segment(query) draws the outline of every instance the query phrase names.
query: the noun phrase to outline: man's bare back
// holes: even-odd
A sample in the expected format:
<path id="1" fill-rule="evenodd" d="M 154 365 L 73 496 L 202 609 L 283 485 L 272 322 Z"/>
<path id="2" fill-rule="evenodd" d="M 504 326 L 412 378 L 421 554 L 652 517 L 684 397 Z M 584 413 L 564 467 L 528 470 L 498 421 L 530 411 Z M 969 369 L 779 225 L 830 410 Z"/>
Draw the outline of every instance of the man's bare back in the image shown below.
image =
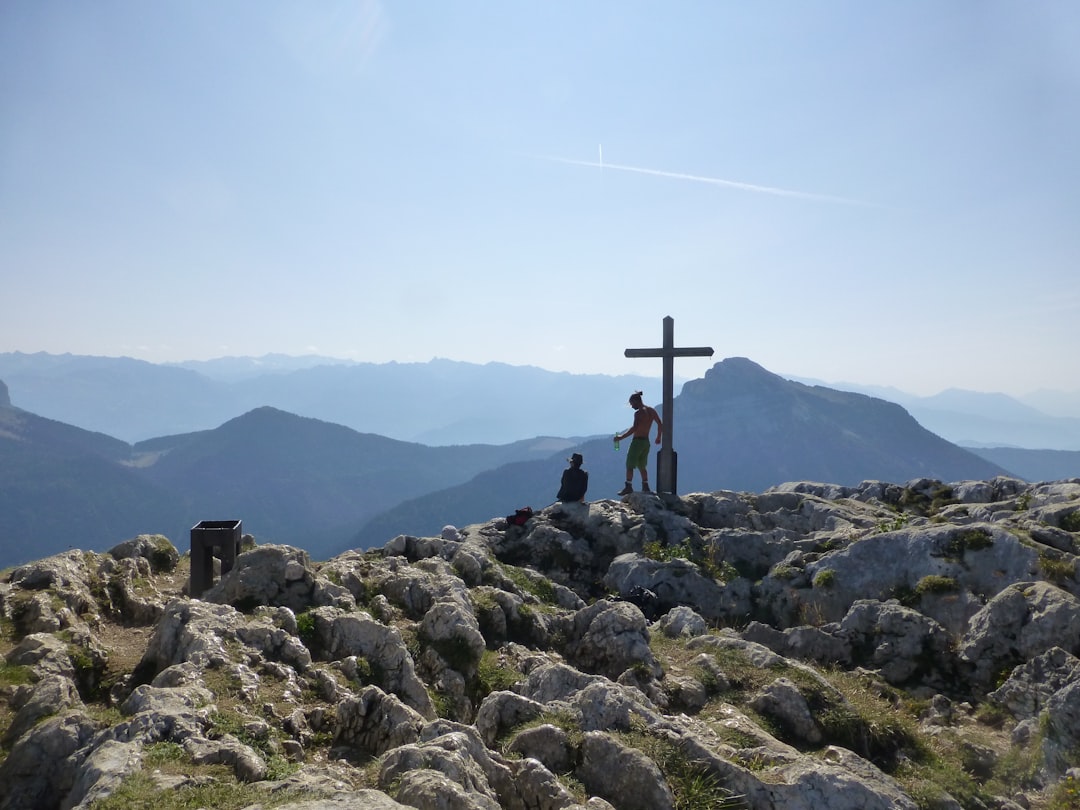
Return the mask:
<path id="1" fill-rule="evenodd" d="M 643 438 L 648 439 L 650 434 L 651 428 L 654 420 L 658 428 L 656 443 L 661 443 L 662 428 L 662 424 L 657 412 L 652 407 L 642 404 L 641 407 L 635 410 L 632 434 L 633 438 Z"/>

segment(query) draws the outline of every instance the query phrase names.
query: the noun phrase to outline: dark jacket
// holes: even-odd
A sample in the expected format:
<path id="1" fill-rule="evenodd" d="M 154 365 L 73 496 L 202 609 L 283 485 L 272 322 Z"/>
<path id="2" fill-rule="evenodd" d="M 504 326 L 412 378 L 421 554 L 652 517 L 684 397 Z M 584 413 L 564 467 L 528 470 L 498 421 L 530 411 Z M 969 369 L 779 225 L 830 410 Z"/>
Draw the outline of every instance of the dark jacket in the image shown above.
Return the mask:
<path id="1" fill-rule="evenodd" d="M 559 501 L 568 502 L 581 501 L 587 492 L 588 482 L 588 473 L 577 466 L 572 465 L 565 470 L 562 475 L 561 484 L 557 497 Z"/>

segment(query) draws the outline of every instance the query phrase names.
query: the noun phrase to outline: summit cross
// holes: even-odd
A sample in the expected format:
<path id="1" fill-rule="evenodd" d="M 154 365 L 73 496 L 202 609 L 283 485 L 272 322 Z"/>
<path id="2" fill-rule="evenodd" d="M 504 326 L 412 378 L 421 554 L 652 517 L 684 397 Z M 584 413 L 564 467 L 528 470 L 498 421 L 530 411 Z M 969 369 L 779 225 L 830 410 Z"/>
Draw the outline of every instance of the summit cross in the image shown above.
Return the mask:
<path id="1" fill-rule="evenodd" d="M 712 347 L 694 347 L 676 348 L 674 344 L 674 319 L 667 315 L 663 320 L 663 346 L 659 348 L 625 349 L 624 356 L 628 358 L 655 357 L 662 357 L 663 384 L 662 425 L 661 433 L 662 439 L 661 449 L 657 461 L 657 492 L 675 495 L 677 482 L 676 455 L 672 447 L 673 417 L 674 358 L 688 356 L 711 357 L 714 353 Z"/>

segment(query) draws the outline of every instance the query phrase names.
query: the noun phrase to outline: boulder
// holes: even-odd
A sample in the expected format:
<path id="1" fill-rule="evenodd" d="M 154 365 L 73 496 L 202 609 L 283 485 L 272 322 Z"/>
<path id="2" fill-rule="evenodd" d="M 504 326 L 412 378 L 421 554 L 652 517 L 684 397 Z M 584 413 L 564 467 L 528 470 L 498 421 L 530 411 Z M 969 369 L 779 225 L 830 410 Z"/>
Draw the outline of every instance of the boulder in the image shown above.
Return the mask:
<path id="1" fill-rule="evenodd" d="M 997 689 L 987 695 L 989 700 L 1008 709 L 1019 720 L 1035 718 L 1045 709 L 1050 698 L 1062 688 L 1080 680 L 1080 659 L 1060 647 L 1053 647 L 1012 670 L 1008 679 Z"/>
<path id="2" fill-rule="evenodd" d="M 581 762 L 574 773 L 589 791 L 602 797 L 621 810 L 675 810 L 675 798 L 658 766 L 641 751 L 623 744 L 604 731 L 590 731 L 585 734 L 581 748 Z"/>
<path id="3" fill-rule="evenodd" d="M 708 630 L 705 619 L 691 608 L 687 606 L 677 606 L 668 611 L 660 620 L 660 628 L 662 633 L 670 638 L 701 636 Z"/>
<path id="4" fill-rule="evenodd" d="M 306 551 L 286 545 L 264 545 L 240 554 L 231 570 L 201 596 L 204 601 L 232 605 L 246 611 L 261 605 L 286 607 L 298 613 L 314 605 L 332 605 L 346 609 L 355 608 L 355 601 L 346 588 L 317 578 Z"/>
<path id="5" fill-rule="evenodd" d="M 635 588 L 642 588 L 657 596 L 659 613 L 665 613 L 675 607 L 691 605 L 702 614 L 705 619 L 714 621 L 724 617 L 742 616 L 749 612 L 749 591 L 742 592 L 735 586 L 728 588 L 702 573 L 698 566 L 686 559 L 663 561 L 652 560 L 636 553 L 617 556 L 609 567 L 603 581 L 607 588 L 626 599 Z"/>
<path id="6" fill-rule="evenodd" d="M 380 688 L 396 695 L 406 704 L 426 718 L 433 718 L 435 714 L 434 706 L 422 680 L 417 676 L 415 664 L 398 630 L 387 626 L 362 613 L 345 613 L 336 608 L 322 607 L 313 610 L 315 644 L 326 659 L 332 661 L 354 656 L 365 658 L 376 672 Z"/>
<path id="7" fill-rule="evenodd" d="M 649 637 L 646 620 L 638 608 L 626 602 L 602 600 L 575 613 L 573 617 L 566 649 L 567 658 L 584 671 L 602 674 L 616 680 L 622 672 L 632 666 L 644 667 L 654 678 L 663 672 L 649 646 Z"/>
<path id="8" fill-rule="evenodd" d="M 821 729 L 815 720 L 806 699 L 792 681 L 786 678 L 778 678 L 758 692 L 750 701 L 750 705 L 758 712 L 773 719 L 792 736 L 803 744 L 816 745 L 822 742 L 823 738 Z"/>
<path id="9" fill-rule="evenodd" d="M 1048 582 L 1023 582 L 1008 586 L 974 616 L 959 645 L 958 657 L 967 663 L 975 683 L 985 688 L 994 684 L 1000 674 L 1056 646 L 1061 646 L 1070 654 L 1080 653 L 1080 637 L 1074 632 L 1080 621 L 1080 600 Z"/>
<path id="10" fill-rule="evenodd" d="M 17 739 L 0 765 L 0 783 L 4 788 L 0 793 L 0 810 L 20 810 L 57 807 L 73 787 L 77 772 L 74 754 L 88 745 L 96 731 L 95 723 L 86 715 L 76 711 L 45 719 Z"/>
<path id="11" fill-rule="evenodd" d="M 905 607 L 895 600 L 880 602 L 873 600 L 857 600 L 840 623 L 838 635 L 845 639 L 851 651 L 851 660 L 877 670 L 886 681 L 893 684 L 901 684 L 917 677 L 927 678 L 933 671 L 948 671 L 951 657 L 952 639 L 943 626 L 915 610 Z"/>
<path id="12" fill-rule="evenodd" d="M 418 712 L 402 703 L 397 697 L 388 694 L 374 686 L 368 686 L 358 694 L 341 700 L 336 707 L 336 732 L 333 744 L 335 748 L 346 747 L 368 756 L 379 756 L 391 749 L 417 742 L 421 730 L 425 723 L 425 718 Z"/>

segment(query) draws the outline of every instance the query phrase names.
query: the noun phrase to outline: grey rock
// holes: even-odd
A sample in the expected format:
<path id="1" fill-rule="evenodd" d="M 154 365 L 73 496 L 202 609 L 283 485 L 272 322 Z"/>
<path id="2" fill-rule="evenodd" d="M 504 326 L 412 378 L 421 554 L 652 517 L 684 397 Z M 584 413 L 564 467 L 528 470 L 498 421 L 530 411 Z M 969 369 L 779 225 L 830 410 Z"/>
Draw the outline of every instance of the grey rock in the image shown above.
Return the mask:
<path id="1" fill-rule="evenodd" d="M 350 592 L 325 580 L 317 584 L 316 576 L 307 553 L 301 549 L 283 545 L 264 545 L 243 553 L 238 556 L 232 569 L 202 595 L 204 601 L 243 607 L 247 609 L 260 605 L 287 607 L 296 613 L 315 605 L 331 605 L 348 609 L 356 606 Z"/>
<path id="2" fill-rule="evenodd" d="M 493 747 L 497 739 L 509 730 L 538 717 L 544 712 L 544 704 L 528 697 L 507 691 L 497 691 L 490 694 L 485 698 L 478 709 L 474 725 L 486 745 Z"/>
<path id="3" fill-rule="evenodd" d="M 993 684 L 999 673 L 1059 645 L 1074 655 L 1080 651 L 1080 639 L 1074 631 L 1080 621 L 1080 600 L 1051 584 L 1044 582 L 1026 582 L 1009 586 L 988 603 L 973 619 L 959 646 L 958 654 L 961 660 L 969 663 L 976 683 L 985 686 Z"/>
<path id="4" fill-rule="evenodd" d="M 932 619 L 893 600 L 882 602 L 871 600 L 857 600 L 840 623 L 839 634 L 846 639 L 852 652 L 852 660 L 875 669 L 891 684 L 901 684 L 917 676 L 929 676 L 931 668 L 947 669 L 953 641 L 946 629 Z"/>
<path id="5" fill-rule="evenodd" d="M 410 768 L 402 773 L 399 779 L 396 796 L 407 806 L 425 810 L 502 810 L 497 800 L 472 788 L 466 788 L 441 771 L 427 768 Z"/>
<path id="6" fill-rule="evenodd" d="M 821 628 L 804 625 L 781 630 L 754 620 L 748 624 L 741 634 L 742 638 L 765 646 L 784 657 L 790 657 L 827 664 L 850 664 L 852 657 L 851 642 L 839 632 L 839 625 L 834 623 Z"/>
<path id="7" fill-rule="evenodd" d="M 1002 686 L 987 695 L 988 699 L 1006 708 L 1019 720 L 1035 718 L 1041 713 L 1054 693 L 1072 683 L 1080 681 L 1080 659 L 1059 647 L 1052 648 L 1015 668 Z"/>
<path id="8" fill-rule="evenodd" d="M 151 571 L 158 572 L 165 572 L 174 570 L 179 563 L 180 555 L 175 546 L 163 535 L 151 535 L 143 534 L 118 544 L 110 549 L 108 553 L 116 560 L 135 558 L 142 558 L 148 561 Z"/>
<path id="9" fill-rule="evenodd" d="M 50 633 L 34 633 L 24 637 L 6 654 L 5 659 L 9 665 L 30 667 L 40 676 L 54 674 L 73 679 L 75 674 L 66 643 Z"/>
<path id="10" fill-rule="evenodd" d="M 75 770 L 72 788 L 61 806 L 61 810 L 88 810 L 95 802 L 105 799 L 116 790 L 127 776 L 139 771 L 142 760 L 142 750 L 140 746 L 107 739 L 91 751 Z"/>
<path id="11" fill-rule="evenodd" d="M 346 698 L 336 705 L 337 731 L 333 742 L 334 747 L 346 746 L 371 756 L 378 756 L 393 748 L 403 745 L 416 743 L 426 718 L 394 697 L 373 686 L 368 686 L 354 697 Z"/>
<path id="12" fill-rule="evenodd" d="M 367 789 L 355 791 L 343 792 L 328 798 L 302 800 L 275 805 L 275 810 L 355 810 L 359 808 L 366 810 L 407 810 L 411 806 L 401 804 L 380 791 Z M 244 810 L 263 810 L 262 803 L 244 808 Z"/>
<path id="13" fill-rule="evenodd" d="M 638 608 L 624 601 L 612 602 L 603 600 L 579 611 L 574 615 L 566 650 L 567 657 L 582 669 L 615 679 L 630 666 L 642 666 L 654 676 L 660 676 L 662 669 L 650 649 L 647 622 Z"/>
<path id="14" fill-rule="evenodd" d="M 335 608 L 323 607 L 312 611 L 318 643 L 328 660 L 336 660 L 352 656 L 359 656 L 368 659 L 381 675 L 382 681 L 379 685 L 386 691 L 394 693 L 406 704 L 428 719 L 435 716 L 434 706 L 422 680 L 417 676 L 415 665 L 398 630 L 380 623 L 365 614 L 346 614 Z"/>
<path id="15" fill-rule="evenodd" d="M 1053 694 L 1047 702 L 1045 715 L 1046 719 L 1046 734 L 1043 740 L 1043 754 L 1046 771 L 1053 778 L 1063 778 L 1067 770 L 1075 765 L 1075 752 L 1080 746 L 1080 681 L 1073 681 Z"/>
<path id="16" fill-rule="evenodd" d="M 758 692 L 750 701 L 750 705 L 758 712 L 775 720 L 800 742 L 815 745 L 823 741 L 821 729 L 816 722 L 805 698 L 794 683 L 786 678 L 778 678 Z"/>
<path id="17" fill-rule="evenodd" d="M 486 643 L 470 604 L 448 599 L 436 603 L 426 612 L 420 623 L 420 635 L 436 647 L 449 666 L 469 675 L 474 671 L 486 647 Z"/>
<path id="18" fill-rule="evenodd" d="M 63 675 L 47 674 L 35 683 L 21 690 L 12 702 L 19 708 L 3 736 L 2 740 L 4 747 L 10 747 L 12 743 L 43 719 L 63 712 L 74 707 L 81 707 L 82 703 L 73 681 Z"/>
<path id="19" fill-rule="evenodd" d="M 708 619 L 716 620 L 724 616 L 744 615 L 747 611 L 749 604 L 713 579 L 702 574 L 698 566 L 688 560 L 676 559 L 664 562 L 650 559 L 636 553 L 617 556 L 610 565 L 604 578 L 604 585 L 626 599 L 637 588 L 643 588 L 655 594 L 659 601 L 659 611 L 664 612 L 681 605 L 694 605 Z"/>
<path id="20" fill-rule="evenodd" d="M 525 758 L 533 758 L 539 761 L 552 773 L 561 774 L 569 772 L 575 762 L 575 756 L 572 743 L 566 731 L 548 722 L 527 729 L 514 736 L 507 749 L 511 753 L 517 754 Z"/>
<path id="21" fill-rule="evenodd" d="M 72 787 L 76 776 L 76 764 L 72 756 L 89 743 L 95 731 L 94 722 L 82 713 L 73 712 L 44 720 L 18 739 L 0 765 L 0 784 L 5 787 L 0 793 L 0 810 L 25 810 L 29 808 L 58 807 Z"/>
<path id="22" fill-rule="evenodd" d="M 582 746 L 582 760 L 575 773 L 589 791 L 603 797 L 621 810 L 674 810 L 675 798 L 656 763 L 638 750 L 621 744 L 605 732 L 592 731 L 585 734 Z"/>
<path id="23" fill-rule="evenodd" d="M 708 629 L 705 619 L 691 608 L 687 606 L 677 606 L 668 611 L 659 621 L 661 632 L 671 638 L 703 635 Z"/>

